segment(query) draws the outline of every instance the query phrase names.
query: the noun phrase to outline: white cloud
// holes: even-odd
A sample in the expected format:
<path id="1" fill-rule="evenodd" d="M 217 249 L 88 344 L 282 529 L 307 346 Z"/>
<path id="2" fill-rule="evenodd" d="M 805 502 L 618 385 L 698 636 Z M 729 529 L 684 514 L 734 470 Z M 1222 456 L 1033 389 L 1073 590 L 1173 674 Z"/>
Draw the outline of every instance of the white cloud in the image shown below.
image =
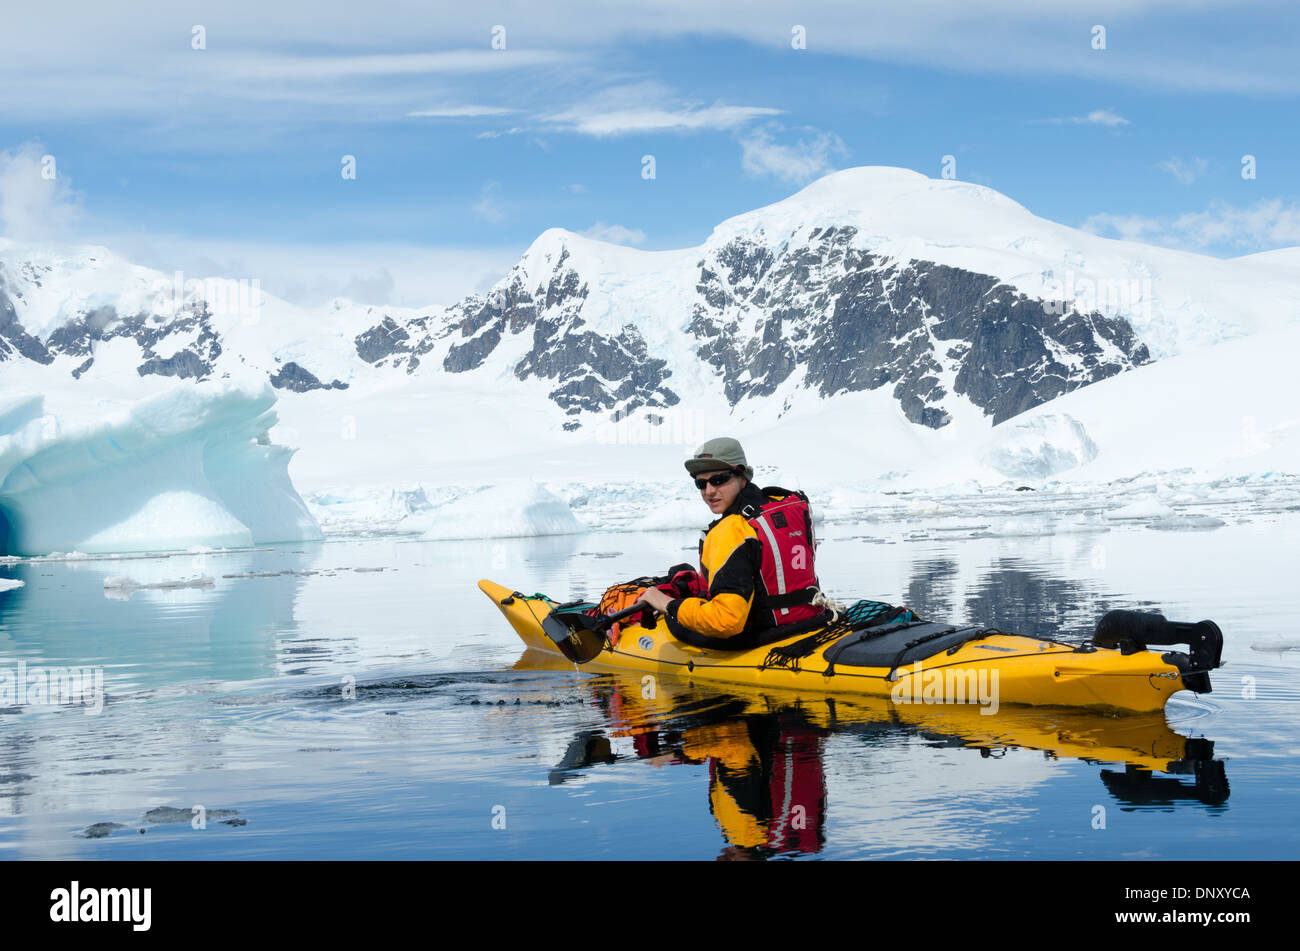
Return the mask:
<path id="1" fill-rule="evenodd" d="M 579 103 L 564 110 L 543 116 L 544 121 L 563 130 L 599 137 L 651 132 L 686 132 L 735 129 L 757 118 L 782 114 L 782 110 L 765 107 L 726 105 L 719 102 L 709 106 L 684 101 L 669 87 L 659 81 L 646 81 L 608 87 Z"/>
<path id="2" fill-rule="evenodd" d="M 724 130 L 739 127 L 756 118 L 781 114 L 782 110 L 760 107 L 714 105 L 710 107 L 680 109 L 676 110 L 657 108 L 631 109 L 604 113 L 587 111 L 580 107 L 546 117 L 548 121 L 582 134 L 597 136 L 609 136 L 636 133 L 673 131 L 687 132 L 711 129 Z"/>
<path id="3" fill-rule="evenodd" d="M 638 229 L 632 229 L 616 224 L 608 224 L 598 221 L 589 228 L 580 232 L 582 236 L 609 243 L 632 246 L 641 245 L 646 239 L 646 234 Z"/>
<path id="4" fill-rule="evenodd" d="M 73 237 L 81 217 L 81 198 L 72 188 L 59 168 L 58 156 L 48 154 L 36 143 L 28 142 L 11 151 L 0 151 L 0 235 L 19 241 L 67 240 Z"/>
<path id="5" fill-rule="evenodd" d="M 482 218 L 491 223 L 500 223 L 506 219 L 506 213 L 499 201 L 501 186 L 499 182 L 489 181 L 482 186 L 480 199 L 473 207 L 475 212 Z"/>
<path id="6" fill-rule="evenodd" d="M 1247 207 L 1239 207 L 1226 202 L 1213 201 L 1205 211 L 1163 217 L 1099 214 L 1091 216 L 1081 225 L 1083 229 L 1097 234 L 1187 250 L 1251 253 L 1266 250 L 1300 245 L 1300 205 L 1283 203 L 1281 199 L 1266 199 Z"/>
<path id="7" fill-rule="evenodd" d="M 526 130 L 522 127 L 513 127 L 507 130 L 486 131 L 477 134 L 475 138 L 486 139 L 495 138 L 504 135 L 512 135 L 521 133 Z"/>
<path id="8" fill-rule="evenodd" d="M 579 183 L 575 183 L 562 186 L 562 189 L 572 194 L 584 194 L 588 191 L 585 185 Z"/>
<path id="9" fill-rule="evenodd" d="M 314 81 L 375 76 L 484 73 L 566 63 L 574 58 L 571 54 L 557 50 L 522 50 L 498 51 L 485 48 L 413 54 L 394 53 L 356 56 L 294 56 L 270 54 L 232 54 L 214 57 L 214 65 L 241 78 Z"/>
<path id="10" fill-rule="evenodd" d="M 746 173 L 758 176 L 770 175 L 797 184 L 803 184 L 833 171 L 832 156 L 848 154 L 840 137 L 832 133 L 822 133 L 810 140 L 801 139 L 795 145 L 782 145 L 774 142 L 769 130 L 760 128 L 751 131 L 740 139 L 742 150 L 742 167 Z"/>
<path id="11" fill-rule="evenodd" d="M 1096 109 L 1084 116 L 1064 117 L 1054 117 L 1036 121 L 1057 125 L 1066 124 L 1086 124 L 1101 125 L 1113 128 L 1130 124 L 1129 120 L 1108 109 Z"/>
<path id="12" fill-rule="evenodd" d="M 1174 157 L 1160 163 L 1156 167 L 1171 174 L 1180 184 L 1190 185 L 1199 177 L 1203 176 L 1208 172 L 1209 164 L 1207 160 L 1199 157 L 1192 159 L 1190 163 L 1183 162 L 1180 158 Z"/>
<path id="13" fill-rule="evenodd" d="M 1111 110 L 1101 109 L 1092 111 L 1083 117 L 1075 117 L 1070 120 L 1078 124 L 1098 124 L 1110 127 L 1129 125 L 1129 121 Z"/>
<path id="14" fill-rule="evenodd" d="M 466 106 L 438 107 L 429 109 L 410 111 L 405 114 L 409 117 L 453 118 L 470 117 L 486 117 L 506 115 L 518 112 L 519 110 L 497 107 L 473 105 Z"/>

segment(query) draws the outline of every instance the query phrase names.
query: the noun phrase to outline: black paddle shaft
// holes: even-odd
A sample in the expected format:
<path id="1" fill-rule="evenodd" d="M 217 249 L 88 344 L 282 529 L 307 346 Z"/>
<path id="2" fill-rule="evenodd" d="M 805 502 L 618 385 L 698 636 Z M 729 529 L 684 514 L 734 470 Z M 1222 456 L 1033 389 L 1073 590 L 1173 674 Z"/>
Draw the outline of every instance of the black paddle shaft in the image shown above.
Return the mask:
<path id="1" fill-rule="evenodd" d="M 648 604 L 641 602 L 637 602 L 636 604 L 623 610 L 610 615 L 603 616 L 599 626 L 601 630 L 607 629 L 609 625 L 623 619 L 648 610 L 654 610 Z"/>

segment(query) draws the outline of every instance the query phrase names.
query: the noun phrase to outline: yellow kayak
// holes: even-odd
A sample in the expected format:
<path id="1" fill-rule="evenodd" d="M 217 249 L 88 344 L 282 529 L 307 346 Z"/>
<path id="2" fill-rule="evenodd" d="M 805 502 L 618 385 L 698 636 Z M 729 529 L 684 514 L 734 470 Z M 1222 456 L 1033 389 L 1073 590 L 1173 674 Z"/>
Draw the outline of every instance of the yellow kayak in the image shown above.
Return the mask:
<path id="1" fill-rule="evenodd" d="M 1131 642 L 1119 646 L 1079 645 L 979 628 L 957 628 L 924 621 L 851 632 L 819 644 L 816 631 L 804 631 L 753 649 L 728 651 L 695 647 L 674 639 L 660 616 L 653 628 L 630 625 L 584 666 L 795 691 L 886 698 L 896 705 L 966 704 L 978 706 L 980 714 L 994 714 L 1003 703 L 1088 708 L 1113 712 L 1152 712 L 1162 710 L 1170 696 L 1181 689 L 1209 690 L 1208 675 L 1181 652 L 1135 649 Z M 478 586 L 495 603 L 527 648 L 563 657 L 542 624 L 558 603 L 540 595 L 527 595 L 484 579 Z M 1212 665 L 1218 666 L 1217 647 Z"/>

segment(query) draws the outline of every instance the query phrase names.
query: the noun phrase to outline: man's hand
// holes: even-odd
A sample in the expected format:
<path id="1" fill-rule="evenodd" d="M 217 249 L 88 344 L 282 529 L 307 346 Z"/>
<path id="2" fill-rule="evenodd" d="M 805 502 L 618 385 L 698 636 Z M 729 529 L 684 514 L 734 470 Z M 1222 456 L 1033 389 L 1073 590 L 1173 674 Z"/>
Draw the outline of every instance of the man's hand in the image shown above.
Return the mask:
<path id="1" fill-rule="evenodd" d="M 640 602 L 648 605 L 657 611 L 661 613 L 665 612 L 667 606 L 672 599 L 663 592 L 655 588 L 650 588 L 645 591 L 640 598 Z"/>

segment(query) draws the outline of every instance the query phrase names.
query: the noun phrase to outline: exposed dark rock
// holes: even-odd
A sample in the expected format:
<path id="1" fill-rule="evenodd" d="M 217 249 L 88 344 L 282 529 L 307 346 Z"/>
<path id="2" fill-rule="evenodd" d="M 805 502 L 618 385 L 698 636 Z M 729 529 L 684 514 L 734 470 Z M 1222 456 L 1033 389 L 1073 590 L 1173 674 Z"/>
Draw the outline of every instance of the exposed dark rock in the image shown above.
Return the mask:
<path id="1" fill-rule="evenodd" d="M 18 356 L 46 365 L 52 362 L 54 358 L 45 345 L 37 338 L 29 334 L 18 320 L 15 308 L 6 291 L 3 275 L 0 273 L 0 362 Z"/>
<path id="2" fill-rule="evenodd" d="M 278 389 L 286 389 L 296 392 L 305 392 L 317 389 L 348 389 L 348 384 L 336 379 L 328 384 L 322 383 L 315 375 L 303 368 L 295 362 L 290 361 L 284 364 L 270 379 L 271 384 Z"/>
<path id="3" fill-rule="evenodd" d="M 210 369 L 197 354 L 187 350 L 183 350 L 166 359 L 154 357 L 137 366 L 137 373 L 142 376 L 150 374 L 183 378 L 202 379 Z"/>
<path id="4" fill-rule="evenodd" d="M 126 827 L 122 824 L 111 822 L 99 822 L 91 825 L 78 834 L 80 837 L 89 838 L 97 838 L 106 837 L 114 831 Z"/>
<path id="5" fill-rule="evenodd" d="M 373 364 L 396 353 L 409 353 L 410 349 L 407 343 L 411 336 L 389 316 L 385 316 L 379 324 L 357 336 L 354 342 L 358 356 L 367 363 Z"/>

